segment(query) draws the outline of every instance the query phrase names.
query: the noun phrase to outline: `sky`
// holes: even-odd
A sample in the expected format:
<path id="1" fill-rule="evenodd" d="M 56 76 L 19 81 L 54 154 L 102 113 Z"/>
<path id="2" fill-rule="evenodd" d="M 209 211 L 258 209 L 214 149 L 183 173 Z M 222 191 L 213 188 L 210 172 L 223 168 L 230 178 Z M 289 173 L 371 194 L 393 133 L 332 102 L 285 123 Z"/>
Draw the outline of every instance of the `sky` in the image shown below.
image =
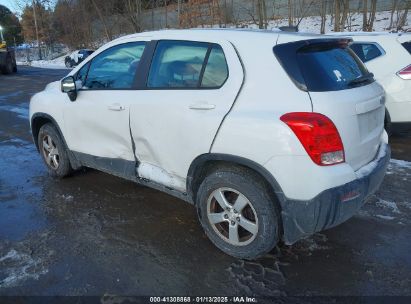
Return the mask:
<path id="1" fill-rule="evenodd" d="M 11 10 L 13 12 L 18 12 L 19 14 L 20 10 L 20 9 L 17 5 L 15 0 L 0 0 L 0 4 L 5 6 Z"/>

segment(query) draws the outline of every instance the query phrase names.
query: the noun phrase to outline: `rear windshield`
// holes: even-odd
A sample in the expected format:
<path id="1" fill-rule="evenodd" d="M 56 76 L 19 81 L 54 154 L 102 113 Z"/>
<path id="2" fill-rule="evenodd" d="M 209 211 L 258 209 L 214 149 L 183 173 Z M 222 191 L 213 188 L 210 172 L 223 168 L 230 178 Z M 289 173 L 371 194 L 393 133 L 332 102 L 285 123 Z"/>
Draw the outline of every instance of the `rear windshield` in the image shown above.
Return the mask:
<path id="1" fill-rule="evenodd" d="M 411 41 L 406 42 L 402 43 L 402 45 L 411 55 Z"/>
<path id="2" fill-rule="evenodd" d="M 329 47 L 325 48 L 312 48 L 304 50 L 304 49 L 297 52 L 297 60 L 308 91 L 333 91 L 342 90 L 369 84 L 372 78 L 367 81 L 353 82 L 353 80 L 367 75 L 368 73 L 362 62 L 358 59 L 350 48 L 346 47 Z"/>

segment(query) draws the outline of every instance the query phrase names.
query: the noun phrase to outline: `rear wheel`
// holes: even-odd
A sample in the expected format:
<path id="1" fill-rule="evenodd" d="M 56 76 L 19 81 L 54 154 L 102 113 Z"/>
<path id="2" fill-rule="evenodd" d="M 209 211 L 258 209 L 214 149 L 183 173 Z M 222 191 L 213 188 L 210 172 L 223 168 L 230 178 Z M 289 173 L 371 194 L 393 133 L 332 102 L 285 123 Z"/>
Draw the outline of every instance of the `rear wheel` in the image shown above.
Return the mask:
<path id="1" fill-rule="evenodd" d="M 211 241 L 220 249 L 226 253 L 238 258 L 253 259 L 260 257 L 273 249 L 279 240 L 279 213 L 275 202 L 269 194 L 263 181 L 255 173 L 239 168 L 229 168 L 216 171 L 206 177 L 200 186 L 197 195 L 197 208 L 199 219 L 205 232 Z"/>
<path id="2" fill-rule="evenodd" d="M 50 123 L 47 123 L 40 128 L 38 136 L 38 146 L 42 157 L 45 163 L 50 174 L 55 177 L 62 178 L 70 174 L 72 170 L 70 164 L 66 148 L 55 126 Z"/>

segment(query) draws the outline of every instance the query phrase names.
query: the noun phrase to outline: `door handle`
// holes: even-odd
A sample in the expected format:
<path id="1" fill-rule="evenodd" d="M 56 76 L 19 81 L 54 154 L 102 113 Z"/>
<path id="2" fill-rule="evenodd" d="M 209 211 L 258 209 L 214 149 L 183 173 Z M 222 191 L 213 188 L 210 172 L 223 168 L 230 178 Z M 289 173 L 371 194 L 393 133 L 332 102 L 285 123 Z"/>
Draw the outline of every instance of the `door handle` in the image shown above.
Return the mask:
<path id="1" fill-rule="evenodd" d="M 205 103 L 201 104 L 194 104 L 189 106 L 190 109 L 197 110 L 211 110 L 215 108 L 216 106 L 213 104 L 208 104 Z"/>
<path id="2" fill-rule="evenodd" d="M 125 110 L 125 107 L 123 105 L 116 103 L 114 104 L 112 104 L 108 106 L 108 109 L 112 111 L 121 111 Z"/>

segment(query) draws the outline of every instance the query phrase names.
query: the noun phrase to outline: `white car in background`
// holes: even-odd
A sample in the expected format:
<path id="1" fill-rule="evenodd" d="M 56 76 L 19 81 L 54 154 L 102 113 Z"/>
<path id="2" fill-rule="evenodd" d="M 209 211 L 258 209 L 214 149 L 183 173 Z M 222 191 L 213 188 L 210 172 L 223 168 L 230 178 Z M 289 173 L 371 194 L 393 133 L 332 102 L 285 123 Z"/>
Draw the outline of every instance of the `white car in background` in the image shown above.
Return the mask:
<path id="1" fill-rule="evenodd" d="M 365 64 L 370 72 L 374 74 L 376 79 L 384 88 L 386 92 L 386 107 L 387 111 L 385 121 L 386 129 L 390 132 L 411 130 L 411 33 L 382 33 L 354 32 L 350 33 L 343 32 L 333 34 L 352 37 L 353 41 L 351 48 Z"/>
<path id="2" fill-rule="evenodd" d="M 95 51 L 88 49 L 81 49 L 79 50 L 73 51 L 70 55 L 65 57 L 65 65 L 67 68 L 71 68 L 78 65 Z"/>
<path id="3" fill-rule="evenodd" d="M 387 134 L 384 130 L 384 91 L 349 47 L 350 39 L 325 39 L 320 35 L 237 30 L 170 30 L 125 36 L 103 46 L 61 80 L 50 84 L 41 92 L 33 96 L 30 103 L 30 122 L 35 143 L 51 175 L 63 178 L 83 166 L 95 168 L 174 195 L 195 205 L 201 225 L 212 242 L 226 253 L 239 258 L 253 259 L 267 253 L 282 239 L 287 245 L 314 233 L 340 224 L 355 214 L 369 196 L 377 190 L 383 179 L 390 156 Z"/>

